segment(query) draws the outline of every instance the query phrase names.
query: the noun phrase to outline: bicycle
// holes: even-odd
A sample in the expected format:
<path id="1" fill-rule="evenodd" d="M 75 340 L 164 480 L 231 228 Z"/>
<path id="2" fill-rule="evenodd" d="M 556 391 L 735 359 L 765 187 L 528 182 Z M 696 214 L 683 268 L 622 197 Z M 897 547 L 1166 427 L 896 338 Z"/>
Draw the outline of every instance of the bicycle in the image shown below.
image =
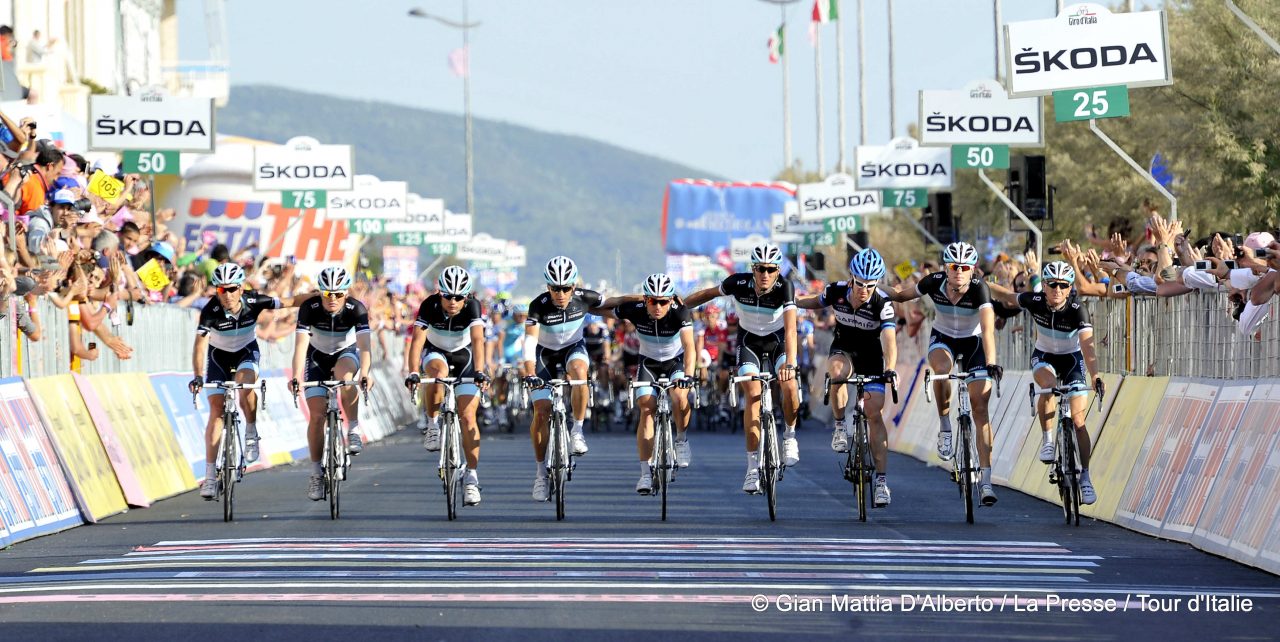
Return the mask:
<path id="1" fill-rule="evenodd" d="M 567 481 L 571 481 L 575 465 L 571 447 L 564 396 L 564 387 L 589 386 L 590 380 L 550 379 L 537 388 L 547 388 L 551 390 L 551 402 L 552 410 L 548 425 L 548 437 L 544 457 L 544 463 L 547 469 L 550 495 L 555 499 L 557 520 L 563 520 L 565 516 L 564 501 Z M 526 382 L 525 387 L 530 388 Z M 588 405 L 592 402 L 589 398 Z"/>
<path id="2" fill-rule="evenodd" d="M 265 402 L 266 380 L 261 380 L 256 384 L 247 384 L 235 382 L 222 382 L 205 384 L 201 387 L 211 387 L 225 391 L 222 418 L 221 442 L 216 461 L 217 490 L 214 496 L 206 501 L 222 499 L 224 523 L 234 520 L 234 487 L 243 477 L 246 467 L 239 428 L 239 414 L 238 391 L 258 388 L 260 397 L 258 402 L 260 409 Z M 193 406 L 197 405 L 198 389 L 193 395 Z M 238 462 L 233 467 L 227 462 Z"/>
<path id="3" fill-rule="evenodd" d="M 935 381 L 959 381 L 957 400 L 957 426 L 959 444 L 953 446 L 951 461 L 952 465 L 951 478 L 957 483 L 965 509 L 966 522 L 970 524 L 974 522 L 974 508 L 973 497 L 976 487 L 981 481 L 981 472 L 978 461 L 968 388 L 968 383 L 980 376 L 969 372 L 961 372 L 937 375 L 926 369 L 924 380 L 924 390 L 926 402 L 932 403 L 931 383 Z M 997 399 L 1000 395 L 1000 381 L 997 377 L 995 384 Z M 963 362 L 963 355 L 955 355 L 955 363 Z"/>
<path id="4" fill-rule="evenodd" d="M 458 499 L 462 486 L 459 481 L 463 479 L 467 471 L 467 466 L 462 450 L 462 439 L 460 423 L 457 416 L 456 389 L 457 385 L 472 384 L 476 381 L 472 378 L 441 377 L 443 378 L 421 378 L 418 385 L 440 384 L 444 386 L 444 398 L 439 408 L 442 443 L 440 449 L 438 475 L 442 482 L 446 500 L 447 518 L 452 521 L 457 518 Z M 411 385 L 411 391 L 416 393 L 416 386 Z"/>
<path id="5" fill-rule="evenodd" d="M 635 405 L 635 389 L 649 387 L 656 389 L 656 409 L 653 417 L 654 429 L 653 455 L 650 460 L 650 467 L 652 472 L 653 488 L 650 494 L 661 494 L 661 519 L 666 522 L 667 514 L 667 488 L 674 480 L 679 467 L 676 459 L 669 390 L 679 387 L 679 380 L 671 380 L 663 377 L 655 381 L 647 382 L 631 382 L 629 401 L 632 406 Z M 696 405 L 696 389 L 693 398 Z"/>
<path id="6" fill-rule="evenodd" d="M 298 390 L 313 387 L 322 387 L 326 389 L 327 402 L 326 415 L 326 427 L 323 454 L 325 493 L 329 501 L 331 519 L 335 520 L 340 517 L 340 483 L 345 480 L 350 467 L 350 460 L 341 428 L 341 418 L 337 392 L 341 387 L 360 385 L 364 395 L 364 401 L 368 404 L 368 389 L 365 383 L 351 380 L 302 381 L 293 392 L 295 408 L 298 404 Z"/>
<path id="7" fill-rule="evenodd" d="M 853 412 L 851 425 L 853 433 L 844 468 L 844 478 L 854 484 L 854 492 L 858 507 L 859 521 L 865 522 L 867 513 L 867 498 L 871 493 L 876 469 L 869 439 L 869 424 L 863 408 L 863 399 L 866 385 L 881 383 L 889 384 L 892 395 L 893 403 L 898 404 L 896 380 L 879 375 L 870 377 L 856 374 L 847 379 L 833 381 L 827 375 L 824 385 L 826 392 L 822 403 L 827 406 L 832 387 L 842 385 L 850 385 L 855 386 L 856 401 L 847 405 Z"/>
<path id="8" fill-rule="evenodd" d="M 592 432 L 598 432 L 602 428 L 607 431 L 611 431 L 611 421 L 612 409 L 610 401 L 613 397 L 612 385 L 612 377 L 602 372 L 596 365 L 592 365 L 589 371 L 588 378 L 591 382 L 591 393 L 592 401 L 588 409 Z"/>
<path id="9" fill-rule="evenodd" d="M 1048 480 L 1050 484 L 1057 486 L 1062 504 L 1065 520 L 1068 525 L 1079 526 L 1081 494 L 1080 481 L 1083 469 L 1080 464 L 1074 424 L 1067 395 L 1078 391 L 1070 386 L 1056 386 L 1042 390 L 1032 382 L 1029 386 L 1030 402 L 1034 410 L 1036 395 L 1051 394 L 1056 398 L 1058 409 L 1058 423 L 1056 439 L 1055 460 L 1049 464 Z M 1095 384 L 1097 402 L 1100 408 L 1105 392 L 1102 383 L 1099 379 Z"/>
<path id="10" fill-rule="evenodd" d="M 776 484 L 783 479 L 786 466 L 780 455 L 772 397 L 773 387 L 780 382 L 771 372 L 748 374 L 731 378 L 729 393 L 730 405 L 734 407 L 738 405 L 736 388 L 737 384 L 752 381 L 761 382 L 760 407 L 760 434 L 759 457 L 761 491 L 766 497 L 770 519 L 776 522 L 777 502 Z"/>

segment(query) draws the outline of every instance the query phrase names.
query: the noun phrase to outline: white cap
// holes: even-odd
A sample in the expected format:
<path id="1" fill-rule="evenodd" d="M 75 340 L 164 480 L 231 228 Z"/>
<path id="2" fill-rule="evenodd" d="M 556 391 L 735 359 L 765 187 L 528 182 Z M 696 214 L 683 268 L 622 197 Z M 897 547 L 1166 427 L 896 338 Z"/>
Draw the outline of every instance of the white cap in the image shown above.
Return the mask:
<path id="1" fill-rule="evenodd" d="M 1238 290 L 1247 290 L 1253 287 L 1259 281 L 1261 277 L 1255 274 L 1251 268 L 1238 268 L 1230 271 L 1229 278 L 1231 287 Z"/>

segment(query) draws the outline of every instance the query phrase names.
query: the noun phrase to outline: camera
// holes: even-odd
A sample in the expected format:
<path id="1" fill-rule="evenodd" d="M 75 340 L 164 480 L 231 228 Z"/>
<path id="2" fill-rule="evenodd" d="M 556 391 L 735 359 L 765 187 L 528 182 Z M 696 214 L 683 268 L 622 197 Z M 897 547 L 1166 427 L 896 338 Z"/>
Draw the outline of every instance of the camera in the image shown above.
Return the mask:
<path id="1" fill-rule="evenodd" d="M 75 202 L 73 206 L 76 211 L 81 212 L 88 212 L 92 207 L 92 203 L 89 199 L 85 198 L 80 198 Z"/>
<path id="2" fill-rule="evenodd" d="M 1123 293 L 1127 291 L 1126 286 L 1121 283 L 1116 283 L 1112 285 L 1112 291 L 1115 293 Z"/>
<path id="3" fill-rule="evenodd" d="M 1223 261 L 1228 270 L 1234 270 L 1238 268 L 1238 263 L 1234 260 L 1227 260 Z"/>
<path id="4" fill-rule="evenodd" d="M 1206 271 L 1212 268 L 1211 262 L 1207 260 L 1197 260 L 1194 265 L 1195 269 L 1201 271 Z"/>
<path id="5" fill-rule="evenodd" d="M 1271 258 L 1274 254 L 1267 248 L 1260 248 L 1254 251 L 1256 258 L 1263 259 Z"/>

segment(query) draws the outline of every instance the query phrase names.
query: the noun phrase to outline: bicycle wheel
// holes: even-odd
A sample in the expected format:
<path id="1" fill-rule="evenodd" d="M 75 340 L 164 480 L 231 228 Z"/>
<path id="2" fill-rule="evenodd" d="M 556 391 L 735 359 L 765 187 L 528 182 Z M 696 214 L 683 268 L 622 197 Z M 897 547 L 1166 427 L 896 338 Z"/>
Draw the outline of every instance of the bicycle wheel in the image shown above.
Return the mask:
<path id="1" fill-rule="evenodd" d="M 666 522 L 667 514 L 667 489 L 670 479 L 669 475 L 672 464 L 672 456 L 670 450 L 670 424 L 668 418 L 662 417 L 657 421 L 655 436 L 655 469 L 653 475 L 653 480 L 661 496 L 661 519 Z"/>
<path id="2" fill-rule="evenodd" d="M 564 502 L 567 479 L 567 472 L 569 465 L 569 459 L 566 441 L 565 418 L 557 412 L 553 416 L 549 435 L 552 441 L 552 468 L 550 480 L 553 485 L 552 492 L 555 498 L 557 521 L 563 520 L 565 516 L 565 509 Z"/>
<path id="3" fill-rule="evenodd" d="M 853 480 L 858 507 L 858 517 L 861 522 L 866 522 L 869 487 L 869 472 L 866 465 L 867 457 L 866 429 L 865 418 L 860 416 L 855 423 L 855 446 L 850 450 L 856 452 L 854 459 L 854 480 Z"/>
<path id="4" fill-rule="evenodd" d="M 222 440 L 222 465 L 219 471 L 219 482 L 221 489 L 223 502 L 224 522 L 234 521 L 234 494 L 239 464 L 238 431 L 238 416 L 233 413 L 225 413 Z"/>
<path id="5" fill-rule="evenodd" d="M 767 501 L 770 520 L 776 522 L 776 487 L 778 464 L 778 458 L 774 420 L 772 413 L 761 413 L 761 436 L 763 447 L 762 475 L 760 477 L 760 482 Z"/>
<path id="6" fill-rule="evenodd" d="M 1076 464 L 1076 451 L 1074 426 L 1064 422 L 1060 429 L 1063 439 L 1061 454 L 1063 473 L 1060 478 L 1059 485 L 1067 524 L 1079 526 L 1079 503 L 1080 499 L 1079 470 Z"/>
<path id="7" fill-rule="evenodd" d="M 340 492 L 341 478 L 344 474 L 342 451 L 344 447 L 340 430 L 340 421 L 336 412 L 328 414 L 327 429 L 328 440 L 326 456 L 326 490 L 328 495 L 331 519 L 336 520 L 340 515 Z"/>
<path id="8" fill-rule="evenodd" d="M 968 416 L 961 416 L 958 420 L 959 442 L 956 453 L 957 480 L 961 487 L 961 493 L 964 504 L 966 522 L 970 524 L 974 523 L 974 492 L 972 450 L 972 430 L 971 421 Z"/>
<path id="9" fill-rule="evenodd" d="M 452 520 L 456 519 L 457 497 L 457 477 L 456 473 L 457 463 L 457 434 L 455 425 L 456 417 L 453 413 L 442 413 L 442 425 L 445 442 L 442 446 L 440 473 L 446 500 L 447 519 Z"/>

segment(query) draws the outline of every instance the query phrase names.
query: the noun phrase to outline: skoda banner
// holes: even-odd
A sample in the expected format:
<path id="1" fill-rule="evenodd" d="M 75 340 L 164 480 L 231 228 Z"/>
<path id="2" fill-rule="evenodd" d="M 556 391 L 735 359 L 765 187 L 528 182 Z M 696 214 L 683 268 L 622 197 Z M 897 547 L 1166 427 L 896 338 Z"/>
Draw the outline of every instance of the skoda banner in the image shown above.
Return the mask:
<path id="1" fill-rule="evenodd" d="M 860 190 L 908 188 L 928 188 L 949 189 L 953 183 L 953 174 L 950 148 L 930 147 L 920 147 L 913 138 L 898 138 L 883 146 L 860 146 L 856 147 L 857 183 Z"/>
<path id="2" fill-rule="evenodd" d="M 1012 97 L 1041 96 L 1060 90 L 1106 86 L 1124 85 L 1131 88 L 1172 84 L 1172 74 L 1166 17 L 1163 11 L 1113 13 L 1101 4 L 1085 3 L 1067 6 L 1056 18 L 1008 23 L 1004 29 L 1008 90 Z"/>
<path id="3" fill-rule="evenodd" d="M 1008 145 L 1014 147 L 1044 147 L 1044 135 L 1042 100 L 1038 98 L 1010 99 L 1004 87 L 994 80 L 977 80 L 958 91 L 934 90 L 922 90 L 919 94 L 919 122 L 925 124 L 920 130 L 922 146 L 977 145 Z"/>
<path id="4" fill-rule="evenodd" d="M 316 139 L 308 137 L 296 137 L 281 146 L 258 145 L 254 149 L 253 188 L 258 191 L 297 190 L 349 191 L 353 189 L 354 170 L 353 149 L 350 145 L 322 145 Z"/>
<path id="5" fill-rule="evenodd" d="M 444 226 L 443 231 L 436 233 L 422 234 L 422 244 L 441 243 L 464 243 L 472 238 L 472 218 L 470 214 L 458 214 L 445 210 L 444 215 Z M 408 233 L 412 235 L 417 233 Z"/>
<path id="6" fill-rule="evenodd" d="M 213 153 L 215 148 L 214 107 L 212 98 L 173 97 L 150 93 L 128 96 L 93 95 L 89 97 L 89 150 L 94 151 L 115 151 L 132 150 Z"/>
<path id="7" fill-rule="evenodd" d="M 443 199 L 434 199 L 424 198 L 411 192 L 407 197 L 407 217 L 402 220 L 387 222 L 384 226 L 384 233 L 391 234 L 403 232 L 419 232 L 433 234 L 443 233 L 445 224 L 445 212 Z"/>
<path id="8" fill-rule="evenodd" d="M 743 238 L 736 238 L 731 240 L 730 253 L 731 259 L 735 264 L 740 263 L 748 263 L 755 247 L 768 243 L 767 239 L 760 235 L 753 234 Z"/>
<path id="9" fill-rule="evenodd" d="M 492 237 L 483 233 L 474 236 L 468 241 L 457 244 L 456 257 L 462 260 L 468 260 L 483 261 L 495 264 L 500 264 L 506 259 L 508 240 Z"/>
<path id="10" fill-rule="evenodd" d="M 331 220 L 356 219 L 369 219 L 402 220 L 407 218 L 407 183 L 400 181 L 381 181 L 372 175 L 356 175 L 352 191 L 329 192 L 326 207 L 326 217 Z"/>
<path id="11" fill-rule="evenodd" d="M 838 173 L 828 176 L 823 182 L 798 185 L 798 194 L 800 221 L 810 222 L 841 216 L 878 213 L 881 209 L 879 191 L 857 191 L 853 176 Z"/>

